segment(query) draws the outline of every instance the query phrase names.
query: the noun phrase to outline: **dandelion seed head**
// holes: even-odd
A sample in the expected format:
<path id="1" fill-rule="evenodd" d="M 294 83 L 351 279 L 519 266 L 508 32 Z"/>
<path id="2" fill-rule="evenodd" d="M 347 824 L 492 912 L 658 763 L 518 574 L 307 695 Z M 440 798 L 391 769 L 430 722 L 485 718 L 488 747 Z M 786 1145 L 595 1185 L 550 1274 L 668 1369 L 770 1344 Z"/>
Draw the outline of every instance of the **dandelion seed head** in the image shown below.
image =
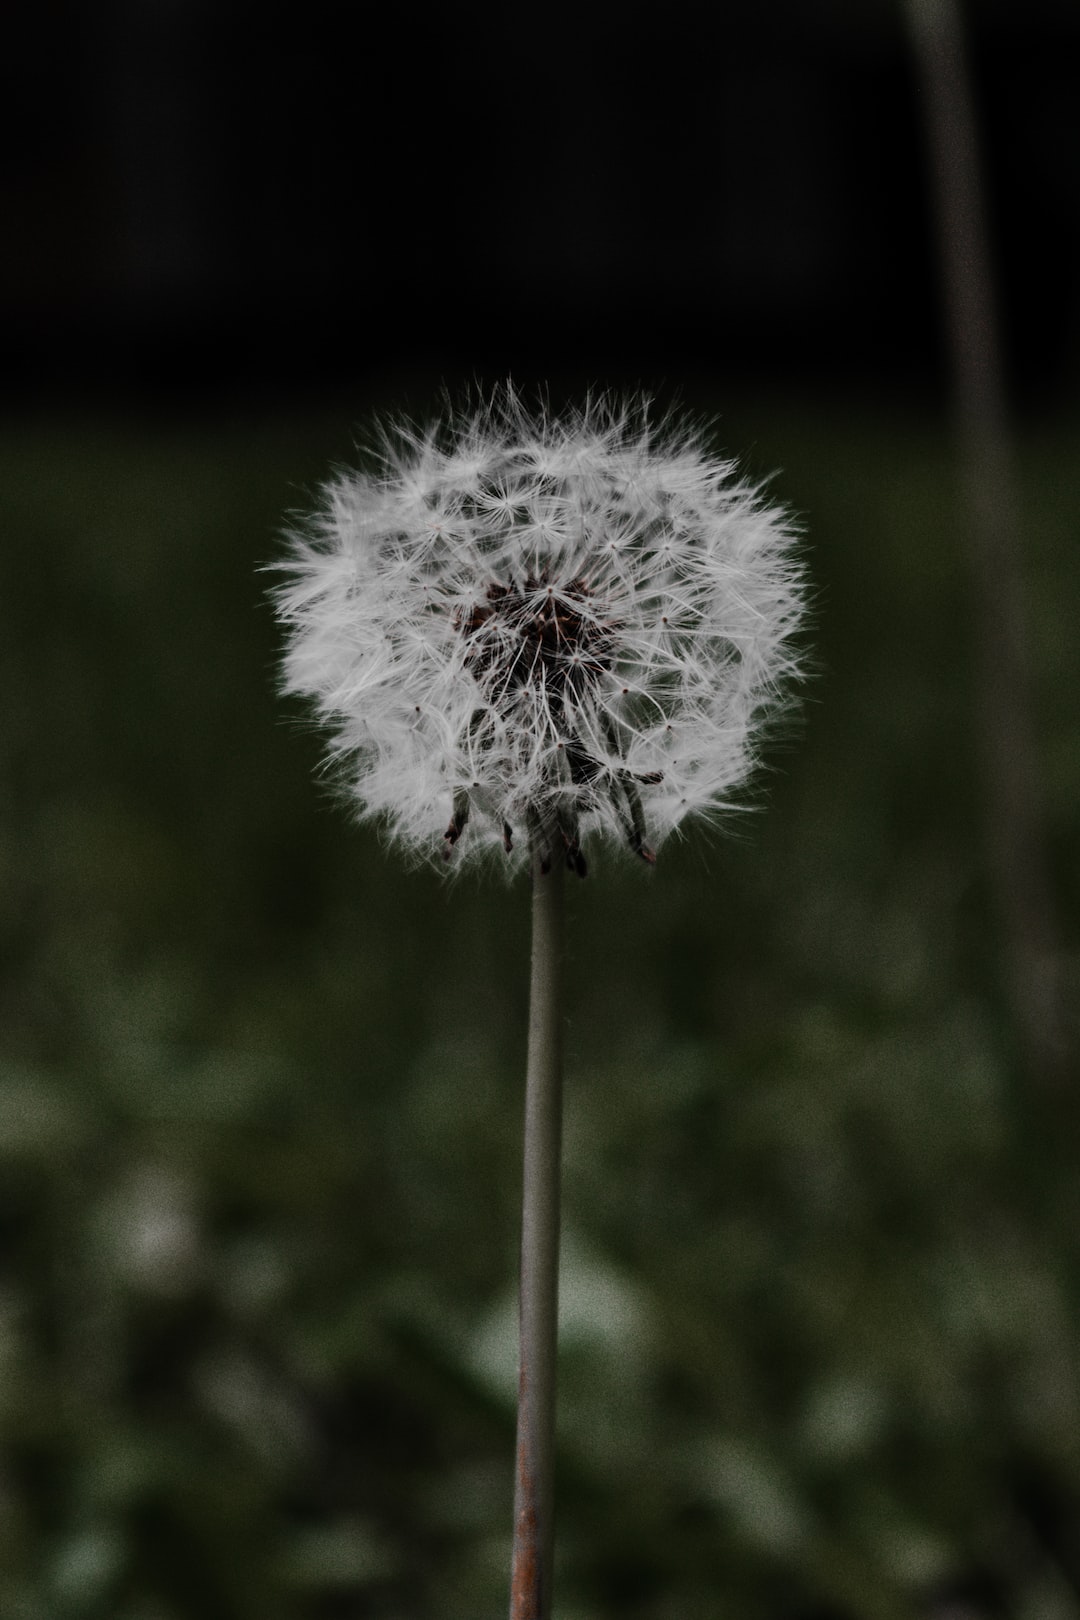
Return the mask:
<path id="1" fill-rule="evenodd" d="M 292 535 L 274 600 L 287 634 L 283 686 L 308 700 L 331 732 L 330 761 L 361 815 L 383 822 L 393 838 L 417 857 L 441 853 L 457 866 L 499 850 L 512 870 L 538 852 L 584 873 L 582 846 L 605 834 L 647 860 L 688 814 L 711 816 L 726 808 L 754 764 L 762 728 L 800 673 L 796 639 L 805 593 L 791 525 L 689 426 L 651 420 L 646 402 L 592 402 L 565 417 L 529 412 L 509 386 L 490 404 L 428 429 L 398 426 L 385 432 L 375 471 L 341 473 L 325 487 L 315 514 Z"/>

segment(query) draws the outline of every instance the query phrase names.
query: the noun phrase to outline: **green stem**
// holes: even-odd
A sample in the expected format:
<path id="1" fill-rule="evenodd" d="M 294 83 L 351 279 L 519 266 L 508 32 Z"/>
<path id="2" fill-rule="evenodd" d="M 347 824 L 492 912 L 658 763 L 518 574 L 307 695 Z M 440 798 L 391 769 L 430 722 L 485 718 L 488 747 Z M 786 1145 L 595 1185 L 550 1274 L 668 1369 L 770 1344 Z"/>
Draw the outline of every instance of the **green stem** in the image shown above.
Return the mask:
<path id="1" fill-rule="evenodd" d="M 511 1603 L 510 1620 L 550 1620 L 554 1534 L 554 1475 L 562 1084 L 561 1042 L 562 862 L 555 860 L 549 872 L 541 874 L 538 855 L 533 858 L 533 934 L 525 1121 L 522 1235 L 521 1240 L 519 1389 Z"/>

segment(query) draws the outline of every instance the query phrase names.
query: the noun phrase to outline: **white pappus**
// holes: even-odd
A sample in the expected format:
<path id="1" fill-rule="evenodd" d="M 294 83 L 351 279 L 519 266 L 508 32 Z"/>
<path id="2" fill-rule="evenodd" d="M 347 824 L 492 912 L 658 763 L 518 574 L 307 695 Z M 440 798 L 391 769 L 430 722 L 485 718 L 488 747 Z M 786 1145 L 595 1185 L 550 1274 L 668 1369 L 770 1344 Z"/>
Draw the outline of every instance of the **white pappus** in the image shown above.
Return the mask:
<path id="1" fill-rule="evenodd" d="M 317 512 L 292 534 L 274 604 L 287 632 L 283 688 L 308 699 L 334 735 L 329 757 L 362 815 L 377 819 L 413 855 L 440 853 L 454 865 L 502 848 L 514 868 L 535 853 L 543 867 L 559 860 L 584 876 L 584 846 L 605 833 L 646 861 L 687 815 L 724 810 L 752 765 L 760 729 L 800 671 L 796 641 L 805 589 L 788 518 L 710 452 L 699 430 L 669 417 L 654 424 L 645 401 L 591 401 L 574 413 L 530 412 L 508 387 L 490 402 L 422 430 L 401 424 L 385 430 L 372 471 L 341 473 L 325 486 Z"/>

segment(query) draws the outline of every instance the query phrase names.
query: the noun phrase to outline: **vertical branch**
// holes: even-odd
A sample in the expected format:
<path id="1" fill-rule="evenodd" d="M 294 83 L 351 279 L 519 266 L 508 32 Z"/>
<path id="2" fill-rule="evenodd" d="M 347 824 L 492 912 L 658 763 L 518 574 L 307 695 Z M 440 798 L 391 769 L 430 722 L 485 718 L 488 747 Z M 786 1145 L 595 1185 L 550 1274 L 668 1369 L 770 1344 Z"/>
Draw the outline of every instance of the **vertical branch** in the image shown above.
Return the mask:
<path id="1" fill-rule="evenodd" d="M 548 1620 L 551 1610 L 554 1525 L 553 1521 L 562 1087 L 561 1042 L 561 991 L 563 862 L 557 859 L 543 872 L 539 849 L 533 849 L 533 933 L 525 1122 L 520 1291 L 520 1361 L 510 1620 Z"/>
<path id="2" fill-rule="evenodd" d="M 929 156 L 932 169 L 959 442 L 968 508 L 968 561 L 975 613 L 975 700 L 990 877 L 1003 940 L 1005 988 L 1024 1067 L 1039 1083 L 1052 1083 L 1063 1066 L 1064 1041 L 1057 973 L 1056 931 L 1047 875 L 1034 734 L 1029 697 L 1016 493 L 979 176 L 975 123 L 956 0 L 907 0 L 920 67 Z"/>

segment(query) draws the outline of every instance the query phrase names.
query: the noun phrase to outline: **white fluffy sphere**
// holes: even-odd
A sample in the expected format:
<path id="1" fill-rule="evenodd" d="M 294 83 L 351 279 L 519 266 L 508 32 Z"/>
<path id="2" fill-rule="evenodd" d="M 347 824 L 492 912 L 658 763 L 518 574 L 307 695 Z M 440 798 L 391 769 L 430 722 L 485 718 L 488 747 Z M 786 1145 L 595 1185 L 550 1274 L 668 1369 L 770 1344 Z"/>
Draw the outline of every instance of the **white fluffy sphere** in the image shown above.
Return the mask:
<path id="1" fill-rule="evenodd" d="M 572 415 L 530 414 L 508 389 L 489 406 L 422 431 L 400 426 L 386 432 L 374 472 L 341 474 L 325 487 L 321 507 L 301 532 L 293 533 L 275 605 L 288 633 L 283 685 L 309 699 L 333 732 L 332 758 L 363 816 L 378 818 L 411 853 L 465 860 L 502 848 L 514 866 L 532 852 L 585 873 L 583 846 L 603 832 L 650 862 L 658 845 L 691 813 L 723 810 L 752 765 L 759 729 L 799 671 L 794 641 L 805 594 L 787 518 L 709 452 L 699 432 L 671 421 L 651 424 L 645 403 L 592 403 Z"/>

